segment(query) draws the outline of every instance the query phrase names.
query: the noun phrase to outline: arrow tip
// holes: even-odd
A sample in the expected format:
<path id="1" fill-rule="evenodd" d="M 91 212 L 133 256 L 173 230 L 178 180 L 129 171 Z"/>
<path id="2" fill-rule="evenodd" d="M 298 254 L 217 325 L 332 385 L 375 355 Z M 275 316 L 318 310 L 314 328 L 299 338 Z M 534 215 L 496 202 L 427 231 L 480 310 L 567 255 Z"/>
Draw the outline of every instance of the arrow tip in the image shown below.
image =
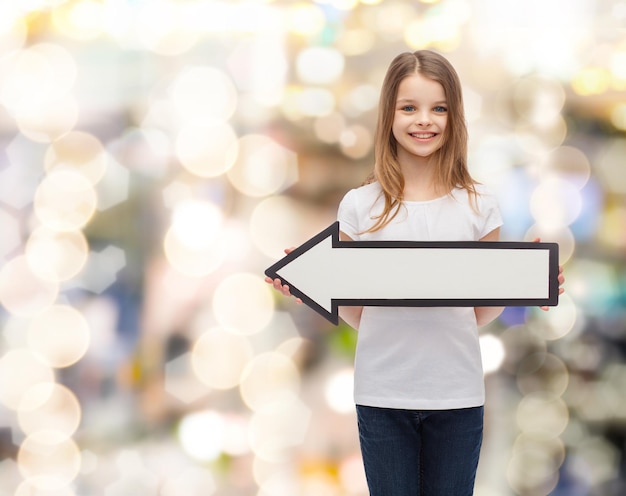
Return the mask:
<path id="1" fill-rule="evenodd" d="M 332 248 L 338 244 L 339 238 L 339 222 L 337 221 L 292 251 L 280 260 L 265 270 L 265 275 L 272 279 L 280 279 L 283 285 L 289 285 L 291 294 L 299 298 L 306 304 L 335 325 L 339 322 L 338 310 L 337 305 L 333 304 L 332 299 L 327 293 L 327 288 L 319 286 L 330 284 L 328 278 L 322 274 L 327 267 L 326 259 Z"/>

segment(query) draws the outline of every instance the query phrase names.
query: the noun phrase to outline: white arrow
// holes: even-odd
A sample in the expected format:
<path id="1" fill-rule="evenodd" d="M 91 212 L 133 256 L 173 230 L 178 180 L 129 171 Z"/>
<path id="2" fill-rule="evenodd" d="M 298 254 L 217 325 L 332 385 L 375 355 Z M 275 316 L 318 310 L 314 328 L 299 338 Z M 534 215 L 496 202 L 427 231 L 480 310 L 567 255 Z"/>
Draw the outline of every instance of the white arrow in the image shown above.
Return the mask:
<path id="1" fill-rule="evenodd" d="M 558 245 L 554 243 L 518 242 L 426 242 L 394 241 L 339 241 L 339 222 L 336 222 L 266 270 L 265 274 L 273 279 L 278 278 L 290 287 L 291 293 L 332 322 L 338 324 L 338 306 L 524 306 L 528 305 L 553 306 L 558 305 Z"/>

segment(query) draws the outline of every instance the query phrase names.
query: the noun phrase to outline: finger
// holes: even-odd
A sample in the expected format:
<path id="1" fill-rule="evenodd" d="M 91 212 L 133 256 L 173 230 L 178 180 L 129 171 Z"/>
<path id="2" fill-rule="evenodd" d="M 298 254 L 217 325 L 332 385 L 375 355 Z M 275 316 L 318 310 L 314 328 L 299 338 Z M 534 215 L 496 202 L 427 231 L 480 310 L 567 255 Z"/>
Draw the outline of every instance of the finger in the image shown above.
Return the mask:
<path id="1" fill-rule="evenodd" d="M 533 242 L 541 242 L 541 239 L 538 237 L 537 237 L 533 239 Z"/>
<path id="2" fill-rule="evenodd" d="M 295 250 L 295 247 L 292 247 L 284 249 L 284 251 L 287 255 L 288 254 Z"/>

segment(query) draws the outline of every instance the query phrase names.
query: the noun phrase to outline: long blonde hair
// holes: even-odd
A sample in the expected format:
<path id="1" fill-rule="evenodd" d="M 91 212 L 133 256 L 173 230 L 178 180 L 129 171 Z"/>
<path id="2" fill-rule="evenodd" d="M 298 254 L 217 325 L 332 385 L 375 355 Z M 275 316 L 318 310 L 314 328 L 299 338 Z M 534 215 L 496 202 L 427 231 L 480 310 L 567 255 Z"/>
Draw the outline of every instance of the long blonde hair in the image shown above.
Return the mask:
<path id="1" fill-rule="evenodd" d="M 405 183 L 397 155 L 397 143 L 393 135 L 392 129 L 399 86 L 403 79 L 411 75 L 418 73 L 441 84 L 444 90 L 448 107 L 448 117 L 442 144 L 433 157 L 435 161 L 434 179 L 436 187 L 448 192 L 458 187 L 465 189 L 475 199 L 476 195 L 475 182 L 470 175 L 467 166 L 467 131 L 464 114 L 461 85 L 458 75 L 447 59 L 435 52 L 427 50 L 420 50 L 413 53 L 403 53 L 394 58 L 389 67 L 382 86 L 375 137 L 375 164 L 374 171 L 365 183 L 379 181 L 384 197 L 384 208 L 382 213 L 375 218 L 376 222 L 367 232 L 375 232 L 387 225 L 397 214 L 402 201 Z"/>

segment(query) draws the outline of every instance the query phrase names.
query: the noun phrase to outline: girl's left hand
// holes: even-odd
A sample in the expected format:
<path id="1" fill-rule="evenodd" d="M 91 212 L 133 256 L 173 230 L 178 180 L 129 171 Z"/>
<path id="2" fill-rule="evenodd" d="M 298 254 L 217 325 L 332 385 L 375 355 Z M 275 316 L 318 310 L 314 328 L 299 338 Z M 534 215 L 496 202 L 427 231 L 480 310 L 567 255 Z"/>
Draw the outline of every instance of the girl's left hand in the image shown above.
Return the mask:
<path id="1" fill-rule="evenodd" d="M 563 273 L 563 267 L 559 265 L 559 273 L 558 277 L 559 287 L 559 295 L 563 294 L 565 290 L 562 286 L 564 283 L 565 279 Z M 548 311 L 550 307 L 546 306 L 541 306 L 540 308 L 545 311 Z M 532 241 L 535 242 L 541 242 L 540 238 L 536 238 Z"/>

